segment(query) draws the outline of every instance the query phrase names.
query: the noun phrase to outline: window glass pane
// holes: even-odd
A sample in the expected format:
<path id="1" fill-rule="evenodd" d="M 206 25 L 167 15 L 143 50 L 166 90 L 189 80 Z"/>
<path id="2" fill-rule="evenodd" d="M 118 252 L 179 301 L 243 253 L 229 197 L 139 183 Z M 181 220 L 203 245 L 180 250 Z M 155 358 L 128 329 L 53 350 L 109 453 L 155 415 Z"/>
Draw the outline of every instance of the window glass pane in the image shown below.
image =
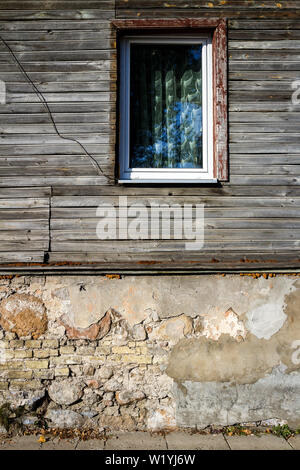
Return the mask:
<path id="1" fill-rule="evenodd" d="M 130 102 L 130 168 L 202 168 L 202 80 L 201 61 L 202 45 L 196 44 L 143 44 L 131 43 Z"/>

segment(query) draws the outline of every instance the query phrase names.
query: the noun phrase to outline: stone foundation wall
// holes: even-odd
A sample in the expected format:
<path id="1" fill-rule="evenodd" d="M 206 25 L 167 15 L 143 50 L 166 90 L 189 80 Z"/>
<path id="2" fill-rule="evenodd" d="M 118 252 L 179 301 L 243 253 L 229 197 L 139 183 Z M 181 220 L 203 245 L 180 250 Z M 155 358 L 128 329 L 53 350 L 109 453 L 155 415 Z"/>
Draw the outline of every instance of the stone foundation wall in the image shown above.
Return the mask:
<path id="1" fill-rule="evenodd" d="M 23 423 L 33 424 L 38 416 L 53 427 L 82 427 L 115 430 L 156 430 L 180 427 L 204 428 L 209 425 L 223 425 L 270 420 L 286 421 L 292 426 L 300 426 L 300 279 L 296 276 L 289 275 L 265 276 L 215 275 L 163 276 L 107 276 L 4 276 L 0 278 L 0 406 L 8 402 L 14 408 L 24 405 Z"/>

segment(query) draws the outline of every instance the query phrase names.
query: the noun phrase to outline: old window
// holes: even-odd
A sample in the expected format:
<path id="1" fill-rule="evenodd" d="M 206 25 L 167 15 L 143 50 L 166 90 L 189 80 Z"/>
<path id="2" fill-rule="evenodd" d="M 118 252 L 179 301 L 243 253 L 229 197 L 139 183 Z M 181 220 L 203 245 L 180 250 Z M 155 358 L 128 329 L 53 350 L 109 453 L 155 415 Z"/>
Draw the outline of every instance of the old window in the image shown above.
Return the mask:
<path id="1" fill-rule="evenodd" d="M 125 22 L 117 21 L 116 26 L 125 29 L 120 38 L 120 96 L 120 123 L 119 143 L 120 183 L 136 182 L 151 183 L 173 182 L 210 183 L 227 179 L 227 124 L 218 111 L 218 101 L 225 98 L 220 95 L 217 58 L 220 54 L 220 42 L 216 43 L 216 27 L 173 29 L 168 32 L 157 28 L 158 20 L 150 34 L 142 28 L 137 31 L 132 28 L 134 21 L 129 21 L 131 30 L 127 31 Z M 143 26 L 147 20 L 137 20 L 137 25 Z M 220 159 L 220 142 L 223 151 Z M 222 80 L 222 93 L 225 91 Z M 223 114 L 226 106 L 223 102 Z M 224 141 L 221 142 L 220 132 Z"/>

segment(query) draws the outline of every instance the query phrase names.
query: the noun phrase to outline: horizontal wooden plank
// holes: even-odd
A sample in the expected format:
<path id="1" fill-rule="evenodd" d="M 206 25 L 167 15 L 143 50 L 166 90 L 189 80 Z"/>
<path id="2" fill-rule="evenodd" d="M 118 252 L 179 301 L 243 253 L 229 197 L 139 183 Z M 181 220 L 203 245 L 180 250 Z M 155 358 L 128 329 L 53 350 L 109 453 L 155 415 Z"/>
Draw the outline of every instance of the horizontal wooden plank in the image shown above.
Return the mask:
<path id="1" fill-rule="evenodd" d="M 270 218 L 272 217 L 264 219 L 260 218 L 239 218 L 241 219 L 233 218 L 229 219 L 225 218 L 217 218 L 215 219 L 211 218 L 205 222 L 205 227 L 208 229 L 222 229 L 233 230 L 237 229 L 262 230 L 270 229 L 274 231 L 287 230 L 298 230 L 300 227 L 300 218 Z M 77 229 L 79 226 L 77 224 Z"/>
<path id="2" fill-rule="evenodd" d="M 295 40 L 300 38 L 300 33 L 299 29 L 274 29 L 254 30 L 249 28 L 250 29 L 234 29 L 232 30 L 229 26 L 228 37 L 229 40 L 238 40 L 245 41 L 249 40 L 254 41 L 278 41 L 284 39 Z"/>
<path id="3" fill-rule="evenodd" d="M 254 19 L 258 20 L 265 19 L 279 19 L 281 20 L 285 18 L 291 20 L 299 18 L 299 9 L 284 9 L 277 8 L 277 10 L 267 9 L 243 9 L 237 8 L 231 4 L 232 8 L 231 10 L 224 8 L 214 8 L 210 6 L 211 2 L 207 2 L 206 8 L 197 8 L 197 16 L 204 18 L 225 17 L 230 17 L 230 19 L 240 18 L 243 19 Z M 187 8 L 178 8 L 176 4 L 173 4 L 174 6 L 171 11 L 170 8 L 150 9 L 141 9 L 141 5 L 136 9 L 116 9 L 116 19 L 155 18 L 178 18 L 189 17 L 193 18 L 195 14 L 195 9 Z"/>
<path id="4" fill-rule="evenodd" d="M 279 198 L 277 197 L 267 198 L 259 196 L 257 197 L 222 197 L 196 196 L 146 197 L 140 196 L 138 199 L 134 196 L 128 196 L 126 200 L 128 205 L 135 204 L 140 204 L 150 208 L 152 204 L 157 204 L 161 205 L 168 204 L 178 204 L 182 206 L 185 204 L 204 204 L 205 208 L 212 207 L 219 207 L 223 208 L 232 207 L 254 207 L 252 208 L 265 207 L 300 206 L 300 198 Z M 56 213 L 55 208 L 72 208 L 72 212 L 82 207 L 86 207 L 95 208 L 103 204 L 109 204 L 118 207 L 121 202 L 118 196 L 53 196 L 51 199 L 52 215 L 55 219 Z"/>
<path id="5" fill-rule="evenodd" d="M 44 230 L 47 234 L 48 239 L 49 237 L 49 218 L 45 219 L 16 219 L 6 220 L 0 219 L 0 230 L 8 231 L 12 231 L 12 232 L 20 230 L 24 231 L 25 230 L 31 230 L 29 231 L 37 230 L 39 231 Z"/>
<path id="6" fill-rule="evenodd" d="M 249 141 L 242 142 L 232 143 L 230 145 L 230 152 L 241 154 L 241 153 L 250 154 L 254 154 L 256 153 L 261 154 L 265 154 L 269 152 L 273 154 L 280 154 L 285 153 L 294 154 L 292 153 L 299 154 L 300 152 L 300 145 L 296 143 L 286 143 L 282 142 L 278 143 L 269 141 L 270 142 L 257 142 L 253 141 L 249 147 Z M 269 134 L 265 134 L 266 136 Z"/>
<path id="7" fill-rule="evenodd" d="M 14 209 L 20 208 L 24 209 L 39 208 L 48 208 L 49 206 L 49 198 L 34 198 L 26 197 L 22 196 L 24 197 L 15 197 L 5 198 L 1 197 L 0 200 L 0 209 L 7 209 L 16 208 Z"/>
<path id="8" fill-rule="evenodd" d="M 92 82 L 94 81 L 82 82 L 55 82 L 35 83 L 40 93 L 60 93 L 93 92 L 102 92 L 116 91 L 116 84 L 112 81 L 106 80 L 104 81 L 100 81 Z M 6 91 L 8 95 L 8 99 L 10 102 L 11 95 L 17 95 L 25 93 L 32 94 L 33 88 L 31 84 L 27 82 L 22 82 L 14 83 L 6 82 Z"/>
<path id="9" fill-rule="evenodd" d="M 233 72 L 237 71 L 239 72 L 248 70 L 251 71 L 285 71 L 300 71 L 300 64 L 297 58 L 295 61 L 287 59 L 285 60 L 279 60 L 278 56 L 277 59 L 274 56 L 273 60 L 262 60 L 262 57 L 260 56 L 261 61 L 251 59 L 246 57 L 241 60 L 236 60 L 230 59 L 229 61 L 230 71 Z"/>
<path id="10" fill-rule="evenodd" d="M 229 112 L 267 112 L 281 112 L 296 113 L 300 106 L 292 103 L 292 100 L 285 99 L 284 101 L 278 101 L 270 99 L 267 101 L 254 101 L 252 98 L 247 101 L 239 101 L 231 102 L 229 106 Z"/>
<path id="11" fill-rule="evenodd" d="M 114 9 L 115 5 L 114 0 L 72 0 L 71 2 L 67 0 L 51 0 L 51 2 L 46 2 L 43 0 L 10 0 L 8 4 L 4 2 L 0 4 L 0 10 L 43 10 L 47 11 L 49 9 L 53 10 L 58 9 L 72 9 L 91 8 Z"/>
<path id="12" fill-rule="evenodd" d="M 23 177 L 25 173 L 28 178 L 32 176 L 39 176 L 46 177 L 48 176 L 52 178 L 57 177 L 78 177 L 83 174 L 88 177 L 98 174 L 94 166 L 92 164 L 88 165 L 82 166 L 58 167 L 49 167 L 37 166 L 39 167 L 28 166 L 19 168 L 15 166 L 13 167 L 0 167 L 0 177 L 16 177 L 20 176 Z M 113 170 L 112 165 L 108 168 L 102 165 L 102 169 L 104 173 L 113 176 Z"/>
<path id="13" fill-rule="evenodd" d="M 251 272 L 258 270 L 271 271 L 292 269 L 299 269 L 299 259 L 295 253 L 285 252 L 275 253 L 271 256 L 257 252 L 250 252 L 245 255 L 245 251 L 240 252 L 234 252 L 229 255 L 225 252 L 215 252 L 214 257 L 210 254 L 198 253 L 192 252 L 188 257 L 186 252 L 174 259 L 170 254 L 162 252 L 158 252 L 151 255 L 138 254 L 134 255 L 130 254 L 119 254 L 112 257 L 105 253 L 56 253 L 50 254 L 50 261 L 51 265 L 47 268 L 59 272 L 67 272 L 79 270 L 89 272 L 99 271 L 104 273 L 141 272 L 157 273 L 164 272 L 199 272 L 203 271 L 214 272 L 234 272 L 232 271 Z M 66 256 L 69 261 L 65 262 Z"/>
<path id="14" fill-rule="evenodd" d="M 292 109 L 296 106 L 292 104 L 292 91 L 289 86 L 285 88 L 287 89 L 281 90 L 271 90 L 267 91 L 263 90 L 251 90 L 231 91 L 230 94 L 231 104 L 241 104 L 244 102 L 249 102 L 253 101 L 254 103 L 271 101 L 269 102 L 279 102 L 284 103 L 286 100 L 290 106 L 290 109 Z"/>
<path id="15" fill-rule="evenodd" d="M 282 112 L 275 110 L 266 113 L 262 111 L 258 112 L 230 112 L 230 125 L 233 126 L 233 124 L 239 124 L 244 125 L 241 123 L 254 124 L 259 123 L 268 124 L 272 125 L 272 123 L 279 124 L 285 124 L 289 123 L 292 125 L 300 121 L 300 116 L 299 109 L 298 111 L 296 105 L 294 108 L 294 112 Z M 1 121 L 1 114 L 0 119 Z"/>
<path id="16" fill-rule="evenodd" d="M 275 175 L 263 175 L 265 176 L 258 175 L 252 176 L 248 175 L 244 176 L 240 175 L 233 175 L 231 178 L 231 182 L 238 185 L 242 184 L 247 185 L 274 185 L 276 186 L 280 184 L 284 185 L 288 184 L 289 185 L 300 185 L 300 178 L 297 176 Z"/>
<path id="17" fill-rule="evenodd" d="M 0 168 L 11 168 L 16 167 L 25 170 L 25 167 L 39 167 L 48 168 L 76 166 L 76 167 L 81 166 L 83 173 L 85 168 L 90 167 L 91 163 L 90 157 L 86 155 L 60 155 L 49 155 L 3 156 L 0 155 Z M 99 164 L 107 167 L 113 164 L 114 160 L 114 155 L 104 154 L 106 155 L 93 155 L 93 157 Z"/>
<path id="18" fill-rule="evenodd" d="M 25 68 L 27 73 L 36 72 L 81 72 L 98 71 L 102 72 L 109 71 L 116 72 L 116 68 L 117 64 L 115 60 L 86 60 L 80 59 L 76 57 L 77 60 L 73 61 L 63 60 L 59 61 L 55 59 L 48 61 L 35 61 L 35 60 L 28 62 L 22 61 L 22 63 Z M 20 72 L 14 61 L 10 58 L 10 62 L 1 62 L 1 72 Z"/>
<path id="19" fill-rule="evenodd" d="M 61 154 L 62 152 L 66 155 L 85 155 L 82 149 L 77 143 L 68 142 L 67 140 L 61 139 L 60 143 L 54 144 L 48 143 L 46 147 L 44 144 L 37 145 L 39 144 L 26 145 L 18 144 L 0 145 L 0 153 L 2 156 L 25 155 L 42 155 Z M 101 144 L 85 144 L 84 146 L 87 151 L 93 155 L 100 155 L 109 153 L 110 155 L 114 150 L 113 145 Z M 1 180 L 0 183 L 1 186 Z"/>
<path id="20" fill-rule="evenodd" d="M 71 143 L 66 140 L 62 139 L 59 135 L 53 134 L 40 134 L 36 135 L 18 134 L 13 134 L 1 135 L 0 133 L 0 149 L 2 144 L 4 145 L 25 144 L 60 144 L 63 146 L 65 142 L 68 146 Z M 114 135 L 96 133 L 93 134 L 76 134 L 76 139 L 83 144 L 108 144 L 114 142 Z M 64 134 L 65 138 L 71 137 L 75 137 L 71 134 Z"/>
<path id="21" fill-rule="evenodd" d="M 135 9 L 140 8 L 141 10 L 148 9 L 166 9 L 171 11 L 175 8 L 192 9 L 197 9 L 218 10 L 230 12 L 232 10 L 236 10 L 240 11 L 245 10 L 260 10 L 258 11 L 269 9 L 279 11 L 292 8 L 296 9 L 300 8 L 299 2 L 297 0 L 291 1 L 287 1 L 277 4 L 271 0 L 265 0 L 262 2 L 256 2 L 249 0 L 234 0 L 234 2 L 222 2 L 217 3 L 213 2 L 208 2 L 205 0 L 176 0 L 176 2 L 170 3 L 165 2 L 165 0 L 116 0 L 116 9 Z"/>
<path id="22" fill-rule="evenodd" d="M 300 175 L 300 162 L 298 162 L 298 165 L 272 165 L 271 162 L 269 166 L 256 164 L 249 165 L 245 164 L 239 164 L 239 165 L 235 163 L 231 165 L 232 175 L 262 175 L 260 174 L 269 175 L 280 175 L 278 176 L 287 175 Z"/>
<path id="23" fill-rule="evenodd" d="M 278 207 L 230 207 L 222 208 L 222 206 L 214 208 L 205 207 L 204 214 L 205 218 L 211 218 L 219 217 L 230 218 L 255 217 L 259 218 L 274 217 L 285 217 L 289 218 L 294 217 L 300 217 L 300 212 L 298 206 L 293 207 L 287 206 L 282 207 L 279 203 Z M 53 220 L 61 218 L 65 219 L 70 218 L 82 218 L 86 217 L 91 218 L 96 218 L 96 207 L 93 208 L 89 207 L 83 207 L 61 208 L 53 207 L 51 212 Z M 164 213 L 168 214 L 170 211 L 161 209 Z M 141 214 L 142 219 L 145 214 Z M 148 218 L 148 215 L 144 216 Z"/>
<path id="24" fill-rule="evenodd" d="M 300 239 L 300 230 L 294 229 L 283 229 L 275 228 L 267 230 L 265 229 L 254 229 L 250 228 L 242 229 L 238 228 L 220 229 L 210 229 L 205 226 L 204 233 L 204 237 L 205 243 L 218 241 L 227 243 L 235 241 L 242 242 L 250 241 L 251 243 L 257 241 L 258 247 L 262 240 L 283 241 L 296 241 Z M 58 242 L 71 242 L 82 241 L 87 244 L 92 241 L 93 245 L 102 242 L 98 237 L 95 229 L 87 230 L 82 228 L 78 230 L 75 229 L 51 230 L 51 243 Z M 158 240 L 162 238 L 173 240 L 178 239 L 185 240 L 183 230 L 179 232 L 174 231 L 174 222 L 172 221 L 169 228 L 162 227 L 156 235 L 152 233 L 150 227 L 145 226 L 139 230 L 139 238 L 143 240 Z M 20 234 L 16 233 L 13 240 L 26 240 L 27 234 Z M 10 232 L 5 232 L 5 234 L 0 231 L 0 240 L 8 240 Z M 192 220 L 188 228 L 196 233 L 196 222 Z M 110 241 L 105 241 L 109 245 Z M 118 223 L 117 228 L 118 231 Z"/>
<path id="25" fill-rule="evenodd" d="M 110 29 L 110 23 L 108 20 L 98 19 L 94 20 L 88 19 L 81 20 L 71 19 L 66 21 L 61 19 L 59 21 L 55 20 L 50 20 L 46 18 L 35 18 L 34 20 L 26 19 L 26 21 L 10 20 L 11 21 L 0 20 L 0 31 L 5 32 L 10 31 L 14 32 L 25 31 L 33 32 L 32 31 L 42 32 L 45 34 L 50 34 L 54 31 L 58 31 L 62 33 L 69 30 L 74 31 L 100 31 Z M 4 40 L 7 37 L 3 34 Z M 296 28 L 295 24 L 294 28 Z"/>
<path id="26" fill-rule="evenodd" d="M 204 219 L 204 225 L 206 229 L 215 230 L 224 230 L 233 231 L 238 229 L 255 230 L 253 229 L 262 230 L 270 229 L 274 231 L 281 230 L 289 230 L 291 231 L 300 229 L 300 219 L 298 218 L 248 218 L 224 218 L 221 217 L 215 218 Z M 56 231 L 70 230 L 75 231 L 79 234 L 85 231 L 93 232 L 95 238 L 97 224 L 99 223 L 99 218 L 83 218 L 76 218 L 72 219 L 68 218 L 60 219 L 51 219 L 51 236 L 54 237 Z M 173 219 L 170 219 L 171 229 L 173 226 Z"/>
<path id="27" fill-rule="evenodd" d="M 296 39 L 291 38 L 284 40 L 267 40 L 269 41 L 262 40 L 248 41 L 243 39 L 242 41 L 234 40 L 228 40 L 228 47 L 230 51 L 237 50 L 252 50 L 259 51 L 264 50 L 262 51 L 269 50 L 289 50 L 289 54 L 292 53 L 292 54 L 298 49 L 300 45 L 300 41 Z"/>
<path id="28" fill-rule="evenodd" d="M 0 22 L 0 27 L 1 37 L 16 51 L 15 47 L 28 46 L 27 43 L 46 42 L 50 42 L 54 45 L 62 41 L 87 41 L 91 40 L 95 42 L 97 41 L 100 49 L 110 47 L 110 43 L 111 42 L 103 42 L 108 39 L 115 39 L 116 35 L 114 30 L 109 27 L 109 23 L 105 23 L 101 29 L 92 26 L 89 30 L 84 29 L 82 21 L 82 29 L 73 29 L 64 31 L 56 26 L 57 31 L 54 24 L 54 29 L 51 29 L 51 24 L 46 31 L 41 25 L 40 30 L 31 31 L 33 30 L 26 31 L 20 30 L 7 31 L 3 29 Z M 3 43 L 1 50 L 5 50 Z M 104 47 L 102 44 L 109 44 Z"/>
<path id="29" fill-rule="evenodd" d="M 291 100 L 283 102 L 274 101 L 270 101 L 258 102 L 252 101 L 238 102 L 234 103 L 230 103 L 229 108 L 229 112 L 256 112 L 258 115 L 258 112 L 267 112 L 276 110 L 276 112 L 283 112 L 283 111 L 296 113 L 299 108 L 299 105 L 294 105 Z"/>
<path id="30" fill-rule="evenodd" d="M 48 208 L 26 208 L 26 204 L 24 201 L 25 208 L 19 207 L 12 209 L 0 209 L 0 220 L 15 220 L 36 219 L 48 219 L 49 215 L 49 211 Z"/>
<path id="31" fill-rule="evenodd" d="M 254 185 L 250 186 L 235 185 L 231 183 L 216 185 L 177 185 L 168 184 L 158 185 L 116 185 L 107 187 L 103 186 L 78 185 L 58 186 L 54 185 L 52 189 L 53 196 L 115 196 L 122 195 L 143 197 L 148 196 L 152 196 L 156 197 L 161 196 L 227 196 L 234 197 L 238 196 L 251 197 L 295 197 L 300 196 L 300 187 L 287 185 L 267 186 L 264 185 L 260 186 Z M 258 156 L 249 154 L 249 159 Z M 0 193 L 4 190 L 0 187 Z M 263 155 L 259 157 L 263 158 Z"/>
<path id="32" fill-rule="evenodd" d="M 61 128 L 59 124 L 72 124 L 77 123 L 82 125 L 88 123 L 88 125 L 95 124 L 106 124 L 110 122 L 114 122 L 116 117 L 115 113 L 111 112 L 92 112 L 90 113 L 52 113 L 53 119 L 58 125 L 59 130 Z M 26 128 L 26 125 L 31 124 L 49 124 L 50 120 L 48 113 L 44 112 L 45 113 L 11 114 L 0 114 L 0 124 L 19 126 L 18 129 Z M 297 116 L 295 113 L 295 119 Z M 18 125 L 22 124 L 22 126 Z"/>
<path id="33" fill-rule="evenodd" d="M 267 61 L 271 62 L 284 61 L 299 61 L 299 50 L 295 49 L 285 50 L 276 50 L 274 45 L 274 49 L 270 50 L 255 48 L 254 50 L 248 49 L 239 50 L 237 49 L 229 49 L 229 58 L 233 61 L 253 61 L 260 62 Z M 259 69 L 259 64 L 257 64 Z"/>
<path id="34" fill-rule="evenodd" d="M 34 197 L 38 198 L 49 197 L 51 194 L 51 188 L 49 187 L 44 186 L 42 187 L 23 187 L 25 188 L 12 187 L 0 188 L 0 199 L 4 198 L 5 199 L 10 197 L 15 198 L 23 198 L 25 197 L 30 198 L 34 198 Z"/>
<path id="35" fill-rule="evenodd" d="M 209 253 L 197 252 L 185 252 L 181 253 L 175 258 L 166 252 L 159 252 L 151 254 L 123 254 L 108 255 L 107 253 L 93 253 L 71 252 L 51 253 L 49 261 L 53 264 L 48 267 L 52 270 L 57 263 L 57 269 L 71 269 L 74 262 L 73 269 L 80 269 L 79 263 L 92 270 L 99 268 L 109 272 L 122 272 L 122 269 L 137 270 L 159 271 L 181 269 L 188 271 L 207 269 L 205 270 L 239 269 L 243 271 L 252 271 L 259 268 L 273 270 L 278 267 L 286 268 L 293 267 L 298 269 L 300 261 L 296 253 L 286 252 L 277 252 L 272 255 L 259 252 L 252 252 L 246 253 L 246 255 L 244 250 L 230 253 L 220 252 L 216 251 L 213 256 Z M 63 261 L 68 258 L 68 262 Z"/>
<path id="36" fill-rule="evenodd" d="M 285 133 L 287 140 L 289 133 L 296 133 L 299 129 L 299 122 L 279 122 L 278 123 L 274 122 L 267 123 L 263 122 L 258 122 L 257 124 L 253 123 L 232 123 L 229 130 L 233 133 L 239 133 L 237 132 L 246 133 L 244 132 L 251 133 L 260 133 L 264 134 L 271 133 Z M 1 124 L 0 128 L 2 128 Z"/>
<path id="37" fill-rule="evenodd" d="M 242 81 L 244 80 L 239 81 L 229 81 L 229 92 L 239 90 L 244 91 L 248 91 L 252 90 L 261 91 L 271 92 L 276 91 L 289 91 L 290 97 L 295 89 L 293 87 L 293 80 L 289 81 L 281 81 L 277 80 L 272 81 L 266 80 Z"/>
<path id="38" fill-rule="evenodd" d="M 102 102 L 106 102 L 115 101 L 117 95 L 113 92 L 67 92 L 61 93 L 43 93 L 45 100 L 49 103 L 57 102 L 62 103 L 85 101 L 86 102 L 93 102 L 97 101 Z M 36 93 L 32 93 L 16 93 L 8 95 L 8 103 L 31 103 L 40 102 L 39 98 Z M 2 112 L 2 106 L 0 109 Z"/>
<path id="39" fill-rule="evenodd" d="M 75 50 L 71 50 L 63 51 L 55 49 L 50 51 L 30 52 L 15 52 L 15 55 L 18 60 L 27 63 L 25 62 L 37 61 L 41 62 L 56 61 L 62 61 L 66 62 L 71 61 L 89 61 L 110 60 L 115 59 L 115 49 L 107 50 Z M 0 62 L 9 62 L 12 60 L 10 52 L 0 52 Z"/>
<path id="40" fill-rule="evenodd" d="M 86 82 L 111 81 L 113 82 L 117 77 L 116 73 L 112 73 L 108 71 L 87 71 L 85 72 L 30 72 L 30 77 L 35 83 L 38 87 L 41 83 L 56 82 L 71 82 L 75 83 L 82 82 Z M 24 74 L 19 71 L 10 71 L 4 72 L 0 69 L 0 79 L 8 83 L 28 83 L 24 78 Z"/>
<path id="41" fill-rule="evenodd" d="M 81 123 L 75 124 L 57 124 L 57 128 L 59 132 L 65 135 L 70 135 L 86 133 L 88 134 L 101 132 L 101 134 L 110 134 L 115 132 L 114 125 L 97 122 L 93 123 L 89 123 L 85 124 Z M 20 124 L 0 124 L 0 133 L 7 134 L 29 134 L 32 136 L 36 134 L 40 135 L 43 134 L 55 134 L 54 128 L 52 123 L 48 124 L 28 124 L 24 123 L 20 125 Z"/>
<path id="42" fill-rule="evenodd" d="M 9 263 L 17 264 L 22 263 L 43 263 L 44 259 L 44 251 L 38 250 L 40 251 L 23 251 L 18 250 L 14 251 L 10 251 L 6 252 L 0 251 L 0 264 Z"/>
<path id="43" fill-rule="evenodd" d="M 57 102 L 51 103 L 51 111 L 53 115 L 60 113 L 66 114 L 67 113 L 78 113 L 76 114 L 91 112 L 104 112 L 109 114 L 115 112 L 115 103 L 99 101 L 97 102 L 89 102 L 84 102 L 86 103 L 78 102 L 63 102 L 61 103 Z M 21 114 L 42 113 L 46 115 L 48 114 L 46 110 L 45 105 L 40 102 L 35 103 L 18 103 L 0 104 L 0 114 Z"/>
<path id="44" fill-rule="evenodd" d="M 296 143 L 300 141 L 300 133 L 283 133 L 285 134 L 277 133 L 270 133 L 272 132 L 260 133 L 251 132 L 247 133 L 240 133 L 230 132 L 230 142 L 276 142 L 292 143 L 290 144 Z"/>
<path id="45" fill-rule="evenodd" d="M 243 165 L 250 166 L 255 166 L 257 165 L 261 167 L 261 171 L 265 171 L 266 167 L 276 168 L 277 166 L 286 165 L 300 165 L 300 155 L 296 154 L 288 155 L 290 154 L 277 154 L 273 155 L 273 154 L 262 155 L 258 154 L 257 155 L 231 154 L 231 164 L 235 166 L 238 165 L 245 166 Z"/>
<path id="46" fill-rule="evenodd" d="M 143 253 L 119 253 L 110 255 L 104 252 L 55 252 L 49 254 L 49 263 L 61 262 L 71 266 L 71 262 L 87 262 L 100 265 L 107 269 L 115 268 L 118 273 L 118 266 L 122 270 L 122 263 L 126 264 L 129 268 L 138 267 L 141 269 L 151 268 L 151 259 L 156 262 L 152 263 L 152 267 L 159 268 L 161 263 L 162 270 L 167 264 L 170 267 L 183 266 L 187 269 L 191 269 L 199 267 L 203 265 L 212 269 L 218 269 L 220 264 L 229 268 L 239 266 L 246 270 L 252 270 L 258 263 L 262 266 L 270 266 L 274 269 L 280 263 L 281 267 L 291 263 L 299 268 L 300 260 L 296 253 L 283 250 L 279 252 L 274 252 L 272 256 L 257 250 L 251 252 L 240 250 L 231 253 L 221 252 L 216 250 L 214 255 L 209 253 L 190 251 L 179 252 L 174 260 L 171 254 L 165 251 L 145 254 Z"/>
<path id="47" fill-rule="evenodd" d="M 27 176 L 5 177 L 0 178 L 0 186 L 4 187 L 13 185 L 20 186 L 39 186 L 44 185 L 48 186 L 55 185 L 63 185 L 67 186 L 72 185 L 87 185 L 94 186 L 108 184 L 112 184 L 111 180 L 106 178 L 104 175 L 97 175 L 93 176 L 84 176 L 80 177 L 64 176 L 50 176 L 46 177 L 42 176 Z"/>
<path id="48" fill-rule="evenodd" d="M 48 247 L 48 239 L 35 241 L 36 240 L 32 240 L 28 239 L 30 240 L 8 241 L 1 240 L 0 245 L 0 250 L 5 252 L 10 251 L 40 251 L 42 250 L 47 251 Z M 19 260 L 20 262 L 20 257 Z"/>
<path id="49" fill-rule="evenodd" d="M 31 242 L 41 242 L 41 248 L 43 244 L 47 250 L 49 231 L 47 230 L 37 229 L 23 229 L 21 230 L 0 230 L 0 250 L 2 247 L 2 242 L 8 242 L 15 243 L 19 242 L 24 243 Z M 46 241 L 46 246 L 45 244 Z"/>
<path id="50" fill-rule="evenodd" d="M 105 10 L 101 8 L 95 9 L 82 9 L 78 10 L 74 9 L 68 10 L 46 10 L 42 8 L 37 10 L 33 9 L 29 10 L 23 10 L 19 9 L 15 10 L 9 9 L 4 10 L 0 10 L 0 21 L 23 20 L 47 20 L 45 19 L 54 20 L 68 20 L 72 19 L 77 20 L 85 20 L 98 19 L 101 21 L 114 19 L 115 15 L 115 10 Z"/>
<path id="51" fill-rule="evenodd" d="M 15 53 L 26 53 L 37 52 L 34 60 L 38 60 L 40 56 L 39 53 L 42 52 L 60 51 L 58 52 L 69 51 L 75 52 L 79 55 L 84 51 L 100 51 L 105 53 L 101 59 L 111 58 L 107 50 L 115 49 L 115 39 L 101 37 L 93 40 L 80 40 L 76 41 L 75 39 L 67 40 L 61 41 L 63 40 L 50 41 L 46 40 L 28 41 L 21 40 L 15 41 L 7 41 L 7 43 L 14 52 Z M 0 42 L 0 58 L 3 57 L 2 53 L 7 53 L 7 46 Z M 295 43 L 294 50 L 297 46 L 297 41 L 290 41 Z M 27 55 L 23 56 L 26 60 Z M 57 58 L 60 58 L 59 54 Z"/>
<path id="52" fill-rule="evenodd" d="M 299 78 L 299 70 L 269 70 L 271 71 L 263 70 L 250 71 L 248 70 L 238 70 L 236 71 L 229 71 L 229 79 L 231 82 L 235 80 L 244 81 L 260 80 L 277 81 L 293 81 Z"/>
<path id="53" fill-rule="evenodd" d="M 260 31 L 271 30 L 287 30 L 300 29 L 300 24 L 298 20 L 286 19 L 282 19 L 278 18 L 276 21 L 270 20 L 265 20 L 260 18 L 259 20 L 239 19 L 229 19 L 228 23 L 229 29 L 248 30 Z"/>
<path id="54" fill-rule="evenodd" d="M 113 251 L 116 253 L 145 253 L 159 251 L 175 252 L 185 250 L 185 242 L 168 240 L 164 241 L 153 241 L 135 240 L 125 241 L 121 240 L 97 241 L 87 241 L 83 240 L 77 241 L 66 241 L 60 242 L 51 240 L 52 251 L 74 251 L 110 253 Z M 272 253 L 276 250 L 282 250 L 299 251 L 300 241 L 296 240 L 270 241 L 266 240 L 258 242 L 257 240 L 248 240 L 244 241 L 231 241 L 205 242 L 202 250 L 213 253 L 216 251 L 238 251 L 242 250 L 253 251 L 262 250 L 266 252 Z"/>

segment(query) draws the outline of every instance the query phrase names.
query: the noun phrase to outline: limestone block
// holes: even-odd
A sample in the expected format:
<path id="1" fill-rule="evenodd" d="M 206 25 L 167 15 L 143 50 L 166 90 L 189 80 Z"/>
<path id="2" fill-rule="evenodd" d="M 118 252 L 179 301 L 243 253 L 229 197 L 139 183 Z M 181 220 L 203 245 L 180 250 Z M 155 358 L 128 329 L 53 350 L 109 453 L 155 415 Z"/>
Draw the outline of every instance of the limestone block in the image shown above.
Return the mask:
<path id="1" fill-rule="evenodd" d="M 53 382 L 50 386 L 48 390 L 49 395 L 52 400 L 56 403 L 60 405 L 70 405 L 78 401 L 83 396 L 83 392 L 84 384 L 78 380 L 70 378 L 71 379 L 66 379 L 61 381 Z"/>
<path id="2" fill-rule="evenodd" d="M 192 333 L 193 329 L 193 322 L 191 318 L 184 314 L 168 319 L 163 321 L 155 328 L 149 333 L 149 340 L 164 340 L 174 342 L 176 342 L 182 338 Z"/>
<path id="3" fill-rule="evenodd" d="M 58 428 L 70 428 L 81 427 L 84 423 L 84 418 L 78 413 L 72 410 L 52 409 L 48 409 L 45 418 L 50 421 L 50 426 Z"/>
<path id="4" fill-rule="evenodd" d="M 127 405 L 144 399 L 145 398 L 145 394 L 144 393 L 140 391 L 127 390 L 123 390 L 118 392 L 116 392 L 116 399 L 119 405 Z"/>

